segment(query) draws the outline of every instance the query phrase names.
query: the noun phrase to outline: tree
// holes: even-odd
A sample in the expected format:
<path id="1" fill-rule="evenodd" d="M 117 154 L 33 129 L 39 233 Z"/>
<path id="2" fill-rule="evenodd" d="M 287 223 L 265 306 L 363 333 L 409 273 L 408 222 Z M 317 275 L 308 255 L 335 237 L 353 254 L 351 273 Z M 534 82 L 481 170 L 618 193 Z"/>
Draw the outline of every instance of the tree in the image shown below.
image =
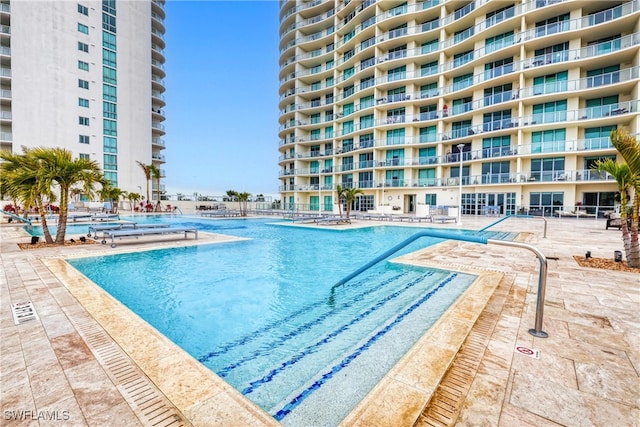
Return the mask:
<path id="1" fill-rule="evenodd" d="M 243 193 L 237 193 L 236 195 L 239 203 L 240 215 L 244 217 L 245 216 L 247 215 L 247 202 L 251 194 L 246 192 L 241 192 Z"/>
<path id="2" fill-rule="evenodd" d="M 110 206 L 110 213 L 117 213 L 120 197 L 126 193 L 124 191 L 117 187 L 112 186 L 110 183 L 106 182 L 103 186 L 101 190 L 98 191 L 102 201 L 109 202 Z"/>
<path id="3" fill-rule="evenodd" d="M 161 200 L 161 188 L 160 184 L 161 174 L 161 170 L 154 165 L 152 163 L 149 167 L 151 176 L 156 182 L 156 192 L 157 202 L 155 207 L 155 211 L 159 213 L 162 209 Z"/>
<path id="4" fill-rule="evenodd" d="M 146 181 L 146 202 L 150 201 L 150 183 L 152 175 L 151 168 L 154 165 L 148 165 L 143 163 L 139 161 L 137 161 L 138 165 L 140 166 L 144 173 Z"/>
<path id="5" fill-rule="evenodd" d="M 131 211 L 135 210 L 134 209 L 134 206 L 138 201 L 142 199 L 142 195 L 138 193 L 132 192 L 127 192 L 125 193 L 125 197 L 130 203 L 131 207 Z"/>
<path id="6" fill-rule="evenodd" d="M 635 137 L 630 135 L 627 130 L 616 129 L 611 132 L 610 137 L 613 146 L 618 150 L 625 162 L 629 170 L 628 183 L 629 187 L 627 190 L 633 197 L 633 202 L 631 210 L 631 218 L 628 238 L 629 249 L 627 250 L 625 238 L 623 230 L 623 242 L 625 242 L 625 248 L 628 264 L 632 267 L 640 268 L 640 251 L 639 232 L 640 210 L 640 144 Z M 624 213 L 626 218 L 622 219 L 623 227 L 627 220 L 628 209 L 625 206 L 621 213 L 621 218 Z"/>
<path id="7" fill-rule="evenodd" d="M 69 197 L 71 188 L 78 184 L 85 194 L 92 195 L 94 191 L 94 186 L 99 183 L 105 185 L 106 181 L 97 162 L 89 159 L 73 159 L 71 151 L 58 147 L 51 148 L 39 147 L 28 151 L 28 156 L 36 159 L 39 164 L 38 175 L 40 182 L 39 190 L 45 192 L 47 188 L 51 189 L 54 185 L 58 187 L 60 206 L 56 238 L 54 244 L 63 245 L 65 240 Z"/>
<path id="8" fill-rule="evenodd" d="M 226 191 L 227 200 L 232 201 L 237 200 L 238 198 L 239 193 L 237 191 L 233 190 L 230 190 Z"/>
<path id="9" fill-rule="evenodd" d="M 0 180 L 3 190 L 13 199 L 23 204 L 25 210 L 24 214 L 27 218 L 30 206 L 36 206 L 40 217 L 45 242 L 49 244 L 53 244 L 53 239 L 48 228 L 44 199 L 50 202 L 55 200 L 55 195 L 51 190 L 51 186 L 44 183 L 40 173 L 40 163 L 37 159 L 30 155 L 30 150 L 23 146 L 23 154 L 14 154 L 8 151 L 0 151 L 0 159 L 5 160 L 0 165 Z"/>
<path id="10" fill-rule="evenodd" d="M 363 193 L 361 189 L 357 188 L 344 188 L 342 192 L 342 197 L 344 198 L 346 205 L 346 218 L 348 219 L 350 216 L 350 214 L 353 203 L 356 199 L 357 195 Z"/>
<path id="11" fill-rule="evenodd" d="M 338 184 L 336 187 L 337 199 L 336 199 L 339 209 L 339 216 L 342 217 L 342 202 L 344 194 L 345 188 Z"/>

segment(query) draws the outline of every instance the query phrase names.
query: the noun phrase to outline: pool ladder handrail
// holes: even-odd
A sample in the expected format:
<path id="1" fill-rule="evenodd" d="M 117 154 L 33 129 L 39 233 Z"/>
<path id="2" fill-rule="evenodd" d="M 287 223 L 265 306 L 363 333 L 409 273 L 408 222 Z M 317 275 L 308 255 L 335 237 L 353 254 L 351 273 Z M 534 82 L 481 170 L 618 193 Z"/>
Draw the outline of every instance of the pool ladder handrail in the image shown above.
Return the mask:
<path id="1" fill-rule="evenodd" d="M 14 214 L 14 213 L 3 210 L 0 209 L 0 213 L 9 217 L 25 223 L 27 224 L 29 229 L 33 228 L 32 227 L 32 222 L 30 219 Z"/>
<path id="2" fill-rule="evenodd" d="M 531 335 L 541 338 L 547 338 L 548 334 L 542 330 L 544 303 L 545 297 L 547 270 L 547 259 L 544 254 L 534 246 L 525 243 L 492 239 L 482 236 L 458 234 L 439 230 L 425 230 L 416 233 L 383 253 L 345 277 L 332 286 L 330 295 L 329 302 L 333 303 L 335 296 L 335 290 L 374 265 L 382 261 L 421 237 L 433 237 L 437 238 L 483 244 L 493 244 L 516 247 L 532 251 L 539 259 L 540 266 L 536 307 L 535 327 L 528 331 Z"/>
<path id="3" fill-rule="evenodd" d="M 516 215 L 509 215 L 505 216 L 481 229 L 477 232 L 481 232 L 485 231 L 491 227 L 507 219 L 512 218 L 523 218 L 538 219 L 542 219 L 544 222 L 543 238 L 547 238 L 547 222 L 546 218 L 537 216 L 529 215 L 522 215 L 518 214 Z"/>

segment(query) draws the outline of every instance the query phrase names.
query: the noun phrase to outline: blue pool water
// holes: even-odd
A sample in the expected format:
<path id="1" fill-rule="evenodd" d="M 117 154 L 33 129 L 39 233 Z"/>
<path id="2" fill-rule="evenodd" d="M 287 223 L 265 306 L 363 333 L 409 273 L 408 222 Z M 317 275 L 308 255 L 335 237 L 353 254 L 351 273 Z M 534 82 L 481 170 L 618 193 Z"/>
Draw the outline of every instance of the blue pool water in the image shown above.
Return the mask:
<path id="1" fill-rule="evenodd" d="M 243 237 L 249 240 L 68 260 L 72 265 L 244 394 L 286 425 L 336 425 L 467 288 L 476 276 L 383 262 L 336 290 L 335 298 L 330 298 L 331 288 L 338 280 L 384 251 L 420 230 L 408 227 L 374 227 L 352 230 L 312 229 L 279 225 L 272 220 L 247 219 L 205 220 L 176 217 L 158 217 L 146 221 L 167 221 L 183 226 L 197 227 L 203 231 Z M 425 238 L 411 244 L 400 253 L 407 253 L 432 244 L 437 240 Z M 87 225 L 72 225 L 70 235 L 86 233 Z"/>

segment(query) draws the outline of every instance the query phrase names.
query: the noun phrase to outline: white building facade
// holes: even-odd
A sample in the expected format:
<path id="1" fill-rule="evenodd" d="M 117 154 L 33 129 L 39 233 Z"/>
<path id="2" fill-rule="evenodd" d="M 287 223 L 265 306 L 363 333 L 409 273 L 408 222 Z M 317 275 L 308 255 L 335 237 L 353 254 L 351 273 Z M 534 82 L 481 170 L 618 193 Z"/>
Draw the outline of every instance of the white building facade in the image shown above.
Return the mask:
<path id="1" fill-rule="evenodd" d="M 610 176 L 592 171 L 595 161 L 619 156 L 608 139 L 612 129 L 625 129 L 637 137 L 639 132 L 640 1 L 493 0 L 357 1 L 316 0 L 309 2 L 280 2 L 280 124 L 279 139 L 280 192 L 285 208 L 316 211 L 337 211 L 335 187 L 355 187 L 363 190 L 353 207 L 358 211 L 418 213 L 422 206 L 461 206 L 465 215 L 527 213 L 545 216 L 580 209 L 596 216 L 616 205 L 617 185 Z"/>
<path id="2" fill-rule="evenodd" d="M 0 90 L 0 148 L 18 153 L 22 151 L 21 147 L 64 147 L 79 157 L 89 158 L 98 162 L 113 185 L 130 192 L 137 192 L 145 196 L 146 178 L 138 162 L 155 165 L 163 174 L 164 96 L 164 0 L 138 1 L 105 0 L 101 1 L 14 1 L 0 2 Z"/>

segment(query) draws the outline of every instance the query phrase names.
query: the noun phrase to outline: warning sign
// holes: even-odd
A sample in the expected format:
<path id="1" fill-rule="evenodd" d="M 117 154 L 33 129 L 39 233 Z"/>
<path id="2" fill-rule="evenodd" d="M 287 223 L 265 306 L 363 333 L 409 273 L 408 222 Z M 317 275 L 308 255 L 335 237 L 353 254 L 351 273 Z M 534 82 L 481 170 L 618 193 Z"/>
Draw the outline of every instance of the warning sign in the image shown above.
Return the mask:
<path id="1" fill-rule="evenodd" d="M 26 301 L 24 302 L 12 304 L 12 312 L 15 324 L 18 325 L 28 321 L 38 319 L 35 309 L 31 301 Z"/>
<path id="2" fill-rule="evenodd" d="M 540 351 L 535 349 L 531 349 L 525 346 L 517 345 L 515 348 L 515 352 L 526 356 L 535 358 L 536 359 L 540 359 Z"/>

